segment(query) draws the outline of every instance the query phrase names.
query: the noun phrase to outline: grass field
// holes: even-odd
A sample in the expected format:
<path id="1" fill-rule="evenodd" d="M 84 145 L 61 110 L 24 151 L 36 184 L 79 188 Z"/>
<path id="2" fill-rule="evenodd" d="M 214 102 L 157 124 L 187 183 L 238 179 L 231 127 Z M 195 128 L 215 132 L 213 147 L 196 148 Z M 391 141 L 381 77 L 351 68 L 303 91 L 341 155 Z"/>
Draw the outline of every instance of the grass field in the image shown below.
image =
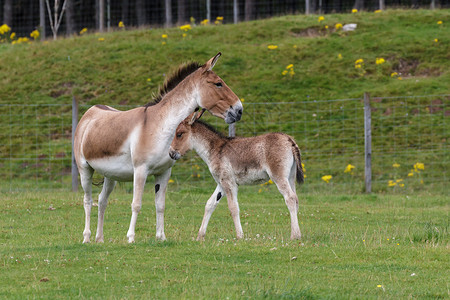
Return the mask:
<path id="1" fill-rule="evenodd" d="M 205 242 L 194 241 L 203 213 L 203 206 L 212 189 L 169 189 L 166 205 L 165 229 L 168 240 L 164 242 L 155 242 L 155 214 L 152 196 L 146 194 L 142 211 L 138 219 L 135 244 L 126 244 L 126 233 L 129 224 L 131 195 L 120 185 L 111 196 L 106 215 L 104 244 L 81 244 L 84 221 L 82 195 L 59 192 L 21 193 L 3 194 L 0 221 L 0 268 L 3 278 L 0 287 L 0 298 L 109 298 L 114 299 L 129 298 L 234 299 L 238 298 L 265 299 L 381 298 L 386 299 L 419 298 L 440 299 L 449 298 L 449 209 L 448 196 L 412 195 L 336 195 L 302 194 L 300 189 L 300 227 L 303 235 L 301 242 L 289 240 L 290 229 L 288 212 L 281 197 L 273 186 L 260 195 L 252 187 L 240 188 L 241 215 L 245 240 L 235 241 L 232 221 L 225 203 L 221 203 L 211 219 Z M 96 220 L 94 207 L 91 230 L 95 232 Z"/>

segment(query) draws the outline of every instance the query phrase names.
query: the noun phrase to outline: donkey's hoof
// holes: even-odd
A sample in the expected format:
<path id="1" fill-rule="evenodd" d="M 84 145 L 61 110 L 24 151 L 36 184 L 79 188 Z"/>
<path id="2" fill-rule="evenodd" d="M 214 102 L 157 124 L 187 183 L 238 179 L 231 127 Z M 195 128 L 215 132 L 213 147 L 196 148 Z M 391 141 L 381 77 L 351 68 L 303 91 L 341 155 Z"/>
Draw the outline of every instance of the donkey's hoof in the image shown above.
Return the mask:
<path id="1" fill-rule="evenodd" d="M 84 244 L 90 243 L 90 242 L 89 238 L 84 238 L 83 243 Z"/>
<path id="2" fill-rule="evenodd" d="M 104 238 L 103 237 L 100 237 L 96 238 L 96 243 L 104 243 Z"/>

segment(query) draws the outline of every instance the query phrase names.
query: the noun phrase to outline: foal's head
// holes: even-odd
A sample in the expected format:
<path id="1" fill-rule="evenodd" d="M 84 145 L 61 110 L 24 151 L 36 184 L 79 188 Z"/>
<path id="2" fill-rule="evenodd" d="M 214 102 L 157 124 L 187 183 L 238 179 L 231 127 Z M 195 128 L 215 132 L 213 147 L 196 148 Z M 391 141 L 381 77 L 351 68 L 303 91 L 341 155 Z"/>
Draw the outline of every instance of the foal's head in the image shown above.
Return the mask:
<path id="1" fill-rule="evenodd" d="M 192 133 L 192 126 L 195 121 L 200 118 L 203 112 L 203 110 L 199 115 L 195 113 L 192 114 L 181 123 L 179 125 L 176 131 L 175 136 L 170 147 L 169 155 L 172 159 L 177 160 L 183 156 L 187 152 L 192 149 L 191 139 Z"/>
<path id="2" fill-rule="evenodd" d="M 221 78 L 212 71 L 212 69 L 221 55 L 220 51 L 217 55 L 212 58 L 198 70 L 200 78 L 199 91 L 201 102 L 199 105 L 213 114 L 213 115 L 223 119 L 229 124 L 240 120 L 242 115 L 243 109 L 242 103 L 237 96 L 226 84 Z"/>

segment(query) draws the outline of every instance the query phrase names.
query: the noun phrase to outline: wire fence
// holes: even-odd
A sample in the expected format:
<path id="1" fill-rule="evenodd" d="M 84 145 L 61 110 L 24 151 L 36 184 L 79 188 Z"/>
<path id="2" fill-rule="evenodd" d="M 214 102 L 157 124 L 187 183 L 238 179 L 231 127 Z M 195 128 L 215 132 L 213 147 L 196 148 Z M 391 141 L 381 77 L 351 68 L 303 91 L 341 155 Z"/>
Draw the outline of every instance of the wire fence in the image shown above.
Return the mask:
<path id="1" fill-rule="evenodd" d="M 91 30 L 102 30 L 117 27 L 120 21 L 127 27 L 149 26 L 154 27 L 182 25 L 188 23 L 199 24 L 206 19 L 210 22 L 233 23 L 289 14 L 317 13 L 321 14 L 349 12 L 353 9 L 372 11 L 385 8 L 450 8 L 450 0 L 309 0 L 245 0 L 235 1 L 185 0 L 176 1 L 164 0 L 155 1 L 132 0 L 99 0 L 95 1 L 81 0 L 66 0 L 66 5 L 59 31 L 59 35 L 71 35 L 79 32 L 84 28 Z M 54 1 L 50 0 L 48 9 L 45 0 L 0 0 L 0 24 L 7 24 L 19 36 L 28 36 L 34 29 L 39 29 L 43 37 L 52 35 L 49 15 L 54 16 Z M 59 13 L 64 1 L 59 1 Z"/>
<path id="2" fill-rule="evenodd" d="M 236 126 L 236 136 L 253 136 L 268 132 L 283 132 L 293 136 L 300 148 L 305 169 L 306 181 L 302 189 L 308 192 L 323 191 L 350 193 L 364 192 L 364 104 L 362 98 L 337 100 L 309 100 L 290 102 L 244 103 L 244 117 Z M 409 97 L 377 97 L 371 99 L 372 123 L 372 192 L 406 192 L 427 191 L 437 193 L 448 193 L 450 161 L 450 95 L 430 95 Z M 0 187 L 1 191 L 60 189 L 71 189 L 71 125 L 72 105 L 39 104 L 35 105 L 0 104 Z M 215 185 L 207 167 L 194 152 L 190 152 L 175 164 L 172 171 L 172 185 L 181 188 L 186 185 L 202 187 Z M 229 131 L 224 121 L 205 113 L 203 118 L 225 134 Z M 79 118 L 90 106 L 81 105 Z M 122 110 L 130 109 L 136 106 L 117 106 Z M 267 184 L 255 187 L 259 190 L 269 188 Z M 97 174 L 96 181 L 101 181 L 101 177 Z"/>

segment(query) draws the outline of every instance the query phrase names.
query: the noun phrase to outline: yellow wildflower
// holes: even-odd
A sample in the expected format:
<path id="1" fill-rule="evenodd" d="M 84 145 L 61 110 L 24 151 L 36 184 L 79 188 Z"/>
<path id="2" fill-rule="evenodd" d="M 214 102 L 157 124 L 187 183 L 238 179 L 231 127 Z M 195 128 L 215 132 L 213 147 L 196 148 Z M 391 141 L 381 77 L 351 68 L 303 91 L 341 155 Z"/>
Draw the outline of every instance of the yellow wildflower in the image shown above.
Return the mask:
<path id="1" fill-rule="evenodd" d="M 415 171 L 417 172 L 421 170 L 424 170 L 424 164 L 419 162 L 417 162 L 414 166 Z"/>
<path id="2" fill-rule="evenodd" d="M 163 34 L 160 36 L 164 39 L 167 39 L 168 37 L 168 35 L 167 34 Z"/>
<path id="3" fill-rule="evenodd" d="M 301 163 L 302 169 L 305 174 L 306 170 L 304 163 Z"/>
<path id="4" fill-rule="evenodd" d="M 147 82 L 151 82 L 151 78 L 147 78 Z"/>
<path id="5" fill-rule="evenodd" d="M 398 185 L 401 187 L 402 187 L 406 186 L 402 183 Z"/>
<path id="6" fill-rule="evenodd" d="M 362 65 L 358 64 L 357 65 L 356 63 L 355 68 L 358 69 L 362 68 Z"/>
<path id="7" fill-rule="evenodd" d="M 359 59 L 355 61 L 355 65 L 358 64 L 363 64 L 364 62 L 364 60 L 363 59 Z"/>
<path id="8" fill-rule="evenodd" d="M 4 25 L 0 26 L 0 35 L 2 35 L 10 31 L 12 29 L 6 24 L 2 24 Z"/>
<path id="9" fill-rule="evenodd" d="M 401 167 L 400 166 L 400 164 L 396 163 L 395 162 L 392 166 L 395 168 Z"/>
<path id="10" fill-rule="evenodd" d="M 325 29 L 328 29 L 330 27 L 327 25 L 325 25 Z"/>
<path id="11" fill-rule="evenodd" d="M 289 70 L 283 70 L 282 73 L 283 76 L 287 75 L 288 71 Z"/>
<path id="12" fill-rule="evenodd" d="M 391 187 L 397 185 L 397 183 L 392 180 L 389 180 L 388 182 L 388 186 Z"/>
<path id="13" fill-rule="evenodd" d="M 396 78 L 399 80 L 400 80 L 404 79 L 401 77 Z"/>
<path id="14" fill-rule="evenodd" d="M 397 179 L 396 182 L 398 183 L 403 181 L 403 179 Z"/>
<path id="15" fill-rule="evenodd" d="M 391 77 L 395 77 L 399 75 L 398 74 L 397 72 L 392 72 L 391 75 Z"/>
<path id="16" fill-rule="evenodd" d="M 343 57 L 341 53 L 338 54 L 338 59 L 342 59 Z"/>
<path id="17" fill-rule="evenodd" d="M 274 183 L 271 179 L 267 182 L 270 184 L 274 184 Z"/>
<path id="18" fill-rule="evenodd" d="M 440 41 L 436 38 L 435 37 L 434 42 L 438 43 Z"/>
<path id="19" fill-rule="evenodd" d="M 290 69 L 293 68 L 294 65 L 292 64 L 288 64 L 290 65 L 286 66 L 286 69 Z"/>
<path id="20" fill-rule="evenodd" d="M 10 39 L 13 40 L 15 39 L 16 35 L 15 31 L 14 33 L 13 31 L 10 36 Z"/>
<path id="21" fill-rule="evenodd" d="M 179 27 L 181 30 L 186 31 L 193 29 L 192 28 L 190 24 L 185 24 L 187 25 L 183 25 Z"/>
<path id="22" fill-rule="evenodd" d="M 413 171 L 412 173 L 411 171 L 410 174 L 409 172 L 407 176 L 409 177 L 413 177 L 414 175 Z"/>
<path id="23" fill-rule="evenodd" d="M 278 46 L 276 45 L 268 45 L 268 49 L 270 50 L 274 50 L 278 48 Z"/>
<path id="24" fill-rule="evenodd" d="M 164 41 L 163 40 L 162 45 L 166 45 L 166 42 Z"/>
<path id="25" fill-rule="evenodd" d="M 289 71 L 289 74 L 291 77 L 295 75 L 294 69 L 292 67 Z"/>
<path id="26" fill-rule="evenodd" d="M 357 13 L 358 11 L 355 7 L 353 10 L 352 8 L 352 13 Z"/>
<path id="27" fill-rule="evenodd" d="M 88 31 L 88 29 L 87 28 L 83 28 L 80 32 L 80 35 L 82 35 Z"/>
<path id="28" fill-rule="evenodd" d="M 379 65 L 385 63 L 385 62 L 384 58 L 376 58 L 376 64 Z"/>
<path id="29" fill-rule="evenodd" d="M 185 33 L 183 33 L 182 36 L 184 38 L 188 35 Z"/>
<path id="30" fill-rule="evenodd" d="M 32 37 L 35 41 L 38 37 L 39 39 L 40 34 L 38 30 L 35 30 L 30 33 L 30 37 Z"/>
<path id="31" fill-rule="evenodd" d="M 375 10 L 374 13 L 381 13 L 381 10 Z"/>
<path id="32" fill-rule="evenodd" d="M 444 22 L 440 20 L 436 23 L 439 25 L 442 25 L 443 23 Z"/>
<path id="33" fill-rule="evenodd" d="M 174 180 L 173 179 L 169 179 L 168 183 L 174 183 Z"/>
<path id="34" fill-rule="evenodd" d="M 319 16 L 318 18 L 318 22 L 320 22 L 324 21 L 324 16 Z"/>
<path id="35" fill-rule="evenodd" d="M 201 25 L 207 25 L 209 23 L 209 19 L 203 19 L 205 20 L 201 21 Z"/>
<path id="36" fill-rule="evenodd" d="M 123 22 L 124 21 L 120 21 L 118 24 L 119 29 L 120 28 L 124 28 L 125 26 Z"/>
<path id="37" fill-rule="evenodd" d="M 335 26 L 336 30 L 342 29 L 343 25 L 341 23 L 337 23 Z"/>
<path id="38" fill-rule="evenodd" d="M 330 183 L 328 182 L 332 179 L 332 175 L 324 175 L 326 176 L 322 176 L 321 179 L 327 183 Z"/>
<path id="39" fill-rule="evenodd" d="M 344 173 L 352 173 L 352 172 L 355 167 L 354 165 L 350 164 L 349 163 L 344 171 Z"/>
<path id="40" fill-rule="evenodd" d="M 97 41 L 105 41 L 105 38 L 101 37 L 97 39 L 99 40 Z"/>
<path id="41" fill-rule="evenodd" d="M 217 15 L 216 20 L 221 21 L 223 21 L 224 17 L 222 16 L 218 16 Z"/>
<path id="42" fill-rule="evenodd" d="M 243 102 L 246 100 L 243 98 L 241 98 L 240 101 Z"/>

